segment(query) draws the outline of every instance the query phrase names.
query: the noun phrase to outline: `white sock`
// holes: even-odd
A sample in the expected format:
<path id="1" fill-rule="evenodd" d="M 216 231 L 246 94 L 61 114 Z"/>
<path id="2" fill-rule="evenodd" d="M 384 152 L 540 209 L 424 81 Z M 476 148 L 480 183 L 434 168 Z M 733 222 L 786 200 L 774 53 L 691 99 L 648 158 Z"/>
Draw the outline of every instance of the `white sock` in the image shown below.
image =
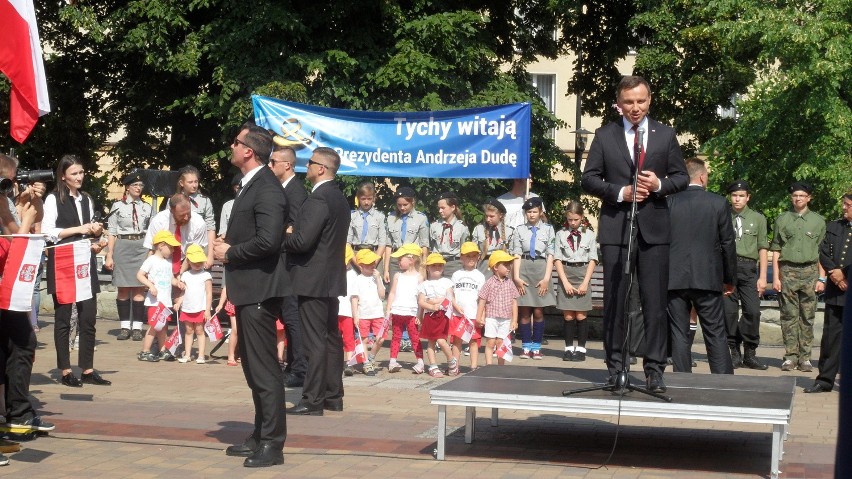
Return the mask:
<path id="1" fill-rule="evenodd" d="M 578 346 L 575 348 L 575 352 L 579 352 L 586 353 L 586 349 L 587 348 Z"/>
<path id="2" fill-rule="evenodd" d="M 120 328 L 125 329 L 130 329 L 131 327 L 131 322 L 128 320 L 124 320 L 120 321 Z"/>

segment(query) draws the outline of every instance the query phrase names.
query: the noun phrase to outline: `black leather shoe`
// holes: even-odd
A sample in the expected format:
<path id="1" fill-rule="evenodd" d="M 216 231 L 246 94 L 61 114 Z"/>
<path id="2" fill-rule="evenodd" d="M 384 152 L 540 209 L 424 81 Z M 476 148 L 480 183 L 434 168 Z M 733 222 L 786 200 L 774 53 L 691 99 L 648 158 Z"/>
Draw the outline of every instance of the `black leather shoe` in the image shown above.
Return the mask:
<path id="1" fill-rule="evenodd" d="M 275 465 L 279 465 L 284 463 L 283 451 L 281 446 L 276 446 L 269 442 L 261 442 L 258 448 L 252 454 L 247 457 L 243 463 L 244 467 L 267 467 Z"/>
<path id="2" fill-rule="evenodd" d="M 62 376 L 61 381 L 62 384 L 69 387 L 82 387 L 83 383 L 72 373 Z"/>
<path id="3" fill-rule="evenodd" d="M 317 407 L 304 404 L 301 403 L 293 407 L 286 409 L 286 414 L 298 415 L 319 416 L 323 416 L 323 408 L 321 407 L 317 408 Z"/>
<path id="4" fill-rule="evenodd" d="M 825 385 L 821 383 L 815 383 L 812 386 L 803 390 L 804 393 L 816 393 L 831 392 L 832 388 Z"/>
<path id="5" fill-rule="evenodd" d="M 102 378 L 96 371 L 91 371 L 93 372 L 87 374 L 83 373 L 81 376 L 81 382 L 87 384 L 99 385 L 108 386 L 112 384 L 111 381 Z"/>
<path id="6" fill-rule="evenodd" d="M 647 387 L 651 392 L 658 393 L 665 393 L 667 389 L 664 382 L 661 374 L 656 372 L 651 372 L 647 379 Z"/>
<path id="7" fill-rule="evenodd" d="M 343 399 L 337 400 L 324 400 L 323 406 L 324 410 L 339 412 L 343 411 Z"/>
<path id="8" fill-rule="evenodd" d="M 284 383 L 286 388 L 292 388 L 303 387 L 304 382 L 304 378 L 300 378 L 296 376 L 292 375 L 288 375 Z"/>
<path id="9" fill-rule="evenodd" d="M 630 360 L 629 361 L 631 365 L 636 365 L 638 362 L 638 360 L 636 356 L 630 356 Z"/>
<path id="10" fill-rule="evenodd" d="M 247 457 L 251 456 L 259 447 L 257 439 L 253 436 L 249 436 L 241 445 L 233 445 L 226 448 L 225 452 L 227 456 Z"/>
<path id="11" fill-rule="evenodd" d="M 576 362 L 582 362 L 586 361 L 586 353 L 584 352 L 579 351 L 575 351 L 573 355 L 573 361 Z"/>
<path id="12" fill-rule="evenodd" d="M 573 361 L 574 359 L 574 352 L 570 350 L 569 350 L 564 351 L 564 352 L 562 360 L 565 361 Z"/>

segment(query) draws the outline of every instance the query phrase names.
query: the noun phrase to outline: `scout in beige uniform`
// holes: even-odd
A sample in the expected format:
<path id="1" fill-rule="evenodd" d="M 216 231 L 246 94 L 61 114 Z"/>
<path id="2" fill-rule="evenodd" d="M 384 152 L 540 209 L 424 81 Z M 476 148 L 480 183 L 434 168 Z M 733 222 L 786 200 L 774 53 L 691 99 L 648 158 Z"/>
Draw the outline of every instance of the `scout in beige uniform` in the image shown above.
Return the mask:
<path id="1" fill-rule="evenodd" d="M 358 209 L 352 211 L 347 236 L 347 244 L 351 245 L 355 253 L 363 249 L 369 249 L 378 255 L 380 259 L 384 257 L 384 253 L 387 245 L 387 226 L 384 214 L 374 208 L 376 190 L 372 183 L 362 183 L 355 194 L 358 199 Z"/>
<path id="2" fill-rule="evenodd" d="M 507 251 L 514 228 L 506 224 L 505 219 L 506 209 L 502 202 L 492 198 L 487 200 L 483 207 L 484 218 L 482 223 L 478 224 L 474 229 L 472 235 L 472 241 L 478 244 L 481 251 L 481 256 L 478 268 L 484 275 L 491 275 L 488 259 L 493 252 L 499 250 Z"/>
<path id="3" fill-rule="evenodd" d="M 556 288 L 556 307 L 563 312 L 563 328 L 565 344 L 563 361 L 586 361 L 586 343 L 588 336 L 587 312 L 592 309 L 590 282 L 595 267 L 598 261 L 596 237 L 595 233 L 585 225 L 584 211 L 581 202 L 571 201 L 565 209 L 567 227 L 556 233 L 554 262 L 560 281 Z M 577 335 L 577 347 L 573 346 L 575 331 Z"/>
<path id="4" fill-rule="evenodd" d="M 555 233 L 553 227 L 541 220 L 543 208 L 542 200 L 537 196 L 527 200 L 522 207 L 526 214 L 527 222 L 516 229 L 513 235 L 509 252 L 516 257 L 513 269 L 514 280 L 521 294 L 517 301 L 519 314 L 519 328 L 522 341 L 523 352 L 520 357 L 524 359 L 532 358 L 538 360 L 543 359 L 540 350 L 545 326 L 543 308 L 555 305 L 555 300 L 551 286 L 551 280 L 555 241 Z"/>
<path id="5" fill-rule="evenodd" d="M 136 279 L 136 273 L 148 254 L 148 249 L 143 246 L 143 239 L 152 214 L 152 207 L 142 200 L 141 196 L 144 185 L 141 176 L 138 172 L 133 172 L 121 180 L 125 187 L 124 197 L 112 205 L 108 223 L 109 242 L 104 267 L 113 271 L 112 282 L 117 289 L 116 302 L 121 328 L 117 340 L 126 340 L 131 337 L 135 341 L 140 341 L 145 337 L 141 327 L 148 321 L 144 304 L 145 286 Z"/>
<path id="6" fill-rule="evenodd" d="M 460 252 L 460 246 L 469 239 L 470 233 L 467 227 L 463 222 L 462 214 L 459 208 L 459 200 L 454 192 L 444 192 L 439 197 L 437 203 L 440 215 L 440 219 L 432 223 L 429 230 L 431 251 L 440 254 L 446 262 L 443 274 L 444 278 L 451 278 L 453 273 L 461 269 Z"/>

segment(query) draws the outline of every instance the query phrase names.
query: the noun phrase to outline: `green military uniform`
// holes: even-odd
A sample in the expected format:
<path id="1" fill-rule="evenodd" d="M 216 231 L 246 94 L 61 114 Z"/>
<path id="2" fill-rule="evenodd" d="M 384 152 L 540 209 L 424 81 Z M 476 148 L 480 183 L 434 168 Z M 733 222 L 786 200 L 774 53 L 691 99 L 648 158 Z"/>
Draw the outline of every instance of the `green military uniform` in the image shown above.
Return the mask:
<path id="1" fill-rule="evenodd" d="M 735 368 L 741 366 L 744 359 L 747 366 L 754 369 L 766 369 L 765 365 L 756 360 L 755 351 L 760 341 L 760 301 L 757 290 L 757 281 L 760 271 L 760 251 L 769 249 L 766 218 L 746 205 L 740 213 L 731 210 L 732 223 L 734 227 L 737 258 L 737 273 L 734 293 L 725 298 L 724 303 L 726 318 L 727 340 L 732 353 Z M 729 192 L 741 190 L 748 191 L 746 182 L 737 182 L 729 188 Z M 740 353 L 740 344 L 745 344 L 745 359 Z M 740 306 L 743 312 L 740 316 Z"/>
<path id="2" fill-rule="evenodd" d="M 780 274 L 782 286 L 780 297 L 780 315 L 782 334 L 786 349 L 784 360 L 793 362 L 797 367 L 810 360 L 813 340 L 813 327 L 817 303 L 814 287 L 819 278 L 818 263 L 819 254 L 818 249 L 826 230 L 824 217 L 807 209 L 802 215 L 789 210 L 776 219 L 773 240 L 770 249 L 774 251 L 780 251 L 780 262 L 777 266 L 776 274 Z"/>

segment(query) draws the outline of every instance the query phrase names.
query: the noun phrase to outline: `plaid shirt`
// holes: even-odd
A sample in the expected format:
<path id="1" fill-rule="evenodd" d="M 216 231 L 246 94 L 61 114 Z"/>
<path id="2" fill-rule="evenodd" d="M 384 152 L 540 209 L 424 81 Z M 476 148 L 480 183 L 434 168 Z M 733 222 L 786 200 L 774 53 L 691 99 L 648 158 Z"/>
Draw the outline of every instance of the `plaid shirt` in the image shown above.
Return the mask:
<path id="1" fill-rule="evenodd" d="M 479 299 L 486 299 L 485 312 L 485 316 L 491 318 L 497 318 L 512 319 L 512 301 L 520 296 L 518 290 L 513 281 L 509 278 L 502 280 L 493 274 L 485 283 L 479 292 Z"/>

